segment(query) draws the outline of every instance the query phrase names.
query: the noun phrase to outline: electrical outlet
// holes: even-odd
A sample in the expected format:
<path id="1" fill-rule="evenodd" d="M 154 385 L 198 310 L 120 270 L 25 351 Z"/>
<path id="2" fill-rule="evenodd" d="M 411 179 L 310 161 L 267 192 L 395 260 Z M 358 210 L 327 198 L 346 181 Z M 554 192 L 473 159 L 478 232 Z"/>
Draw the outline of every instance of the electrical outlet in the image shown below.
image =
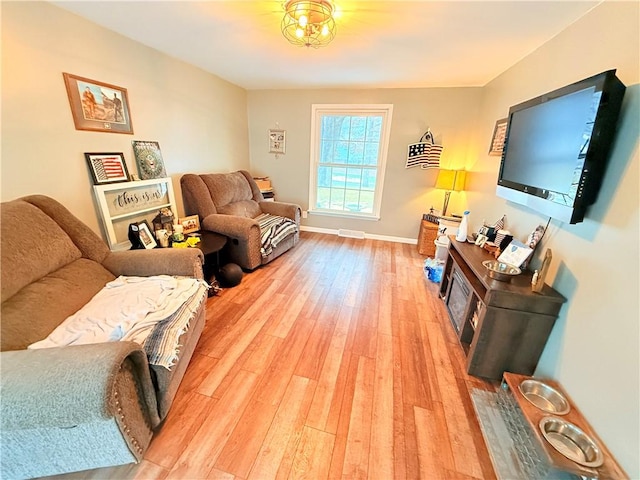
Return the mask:
<path id="1" fill-rule="evenodd" d="M 308 216 L 308 212 L 305 210 L 303 210 L 302 213 L 302 218 L 305 218 L 305 220 Z"/>

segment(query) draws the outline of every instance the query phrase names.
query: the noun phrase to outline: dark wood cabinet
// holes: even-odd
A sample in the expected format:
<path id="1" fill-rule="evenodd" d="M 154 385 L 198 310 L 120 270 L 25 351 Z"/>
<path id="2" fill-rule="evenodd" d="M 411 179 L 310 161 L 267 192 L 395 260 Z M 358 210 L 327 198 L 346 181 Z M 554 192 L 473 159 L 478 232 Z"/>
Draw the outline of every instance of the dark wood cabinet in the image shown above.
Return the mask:
<path id="1" fill-rule="evenodd" d="M 540 293 L 532 292 L 531 285 L 532 273 L 526 271 L 507 282 L 498 281 L 489 277 L 482 262 L 493 258 L 487 251 L 470 243 L 457 241 L 452 237 L 440 286 L 440 295 L 445 303 L 452 325 L 467 356 L 467 370 L 469 374 L 489 379 L 500 380 L 505 371 L 526 375 L 532 375 L 563 303 L 567 300 L 546 284 Z"/>

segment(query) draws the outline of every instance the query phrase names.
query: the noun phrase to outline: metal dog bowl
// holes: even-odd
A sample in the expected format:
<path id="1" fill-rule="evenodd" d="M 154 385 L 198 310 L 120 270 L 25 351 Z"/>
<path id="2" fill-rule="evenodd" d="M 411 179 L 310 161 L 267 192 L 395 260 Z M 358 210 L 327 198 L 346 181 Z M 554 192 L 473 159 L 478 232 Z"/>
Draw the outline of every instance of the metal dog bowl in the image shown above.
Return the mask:
<path id="1" fill-rule="evenodd" d="M 498 260 L 486 260 L 482 262 L 482 263 L 488 271 L 488 274 L 490 278 L 501 281 L 509 282 L 511 278 L 521 273 L 521 270 L 517 267 L 513 265 L 497 261 Z"/>
<path id="2" fill-rule="evenodd" d="M 538 380 L 532 379 L 528 379 L 520 382 L 519 389 L 522 394 L 529 402 L 545 412 L 560 415 L 564 415 L 570 411 L 570 407 L 568 401 L 559 391 L 544 383 Z"/>
<path id="3" fill-rule="evenodd" d="M 567 458 L 578 464 L 588 467 L 600 467 L 603 463 L 603 456 L 602 452 L 598 446 L 591 438 L 575 425 L 560 418 L 548 416 L 541 418 L 539 423 L 539 427 L 544 437 L 551 446 Z"/>

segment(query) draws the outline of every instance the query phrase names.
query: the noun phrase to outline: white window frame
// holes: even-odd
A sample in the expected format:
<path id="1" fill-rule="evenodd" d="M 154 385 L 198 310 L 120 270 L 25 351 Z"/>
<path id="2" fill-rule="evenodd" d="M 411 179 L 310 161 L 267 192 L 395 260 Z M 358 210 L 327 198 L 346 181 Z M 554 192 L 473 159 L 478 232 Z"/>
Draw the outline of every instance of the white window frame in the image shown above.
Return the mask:
<path id="1" fill-rule="evenodd" d="M 393 104 L 312 104 L 310 165 L 309 188 L 309 214 L 332 216 L 344 218 L 353 218 L 373 220 L 379 220 L 381 207 L 390 135 L 393 108 Z M 377 168 L 377 177 L 374 198 L 373 213 L 348 212 L 326 209 L 316 209 L 317 193 L 317 173 L 320 161 L 320 132 L 322 115 L 331 114 L 358 115 L 359 113 L 372 114 L 380 114 L 383 118 L 380 145 Z"/>

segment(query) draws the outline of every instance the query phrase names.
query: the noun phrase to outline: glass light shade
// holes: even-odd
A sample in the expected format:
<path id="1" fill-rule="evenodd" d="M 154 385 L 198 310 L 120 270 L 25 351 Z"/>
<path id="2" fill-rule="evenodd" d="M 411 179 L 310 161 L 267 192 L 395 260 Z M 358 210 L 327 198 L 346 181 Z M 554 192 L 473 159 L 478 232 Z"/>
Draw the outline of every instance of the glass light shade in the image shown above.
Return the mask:
<path id="1" fill-rule="evenodd" d="M 285 12 L 281 25 L 282 33 L 289 42 L 295 45 L 317 48 L 328 44 L 335 37 L 336 25 L 333 17 L 334 11 L 334 6 L 332 2 L 328 0 L 289 0 L 284 4 Z"/>

